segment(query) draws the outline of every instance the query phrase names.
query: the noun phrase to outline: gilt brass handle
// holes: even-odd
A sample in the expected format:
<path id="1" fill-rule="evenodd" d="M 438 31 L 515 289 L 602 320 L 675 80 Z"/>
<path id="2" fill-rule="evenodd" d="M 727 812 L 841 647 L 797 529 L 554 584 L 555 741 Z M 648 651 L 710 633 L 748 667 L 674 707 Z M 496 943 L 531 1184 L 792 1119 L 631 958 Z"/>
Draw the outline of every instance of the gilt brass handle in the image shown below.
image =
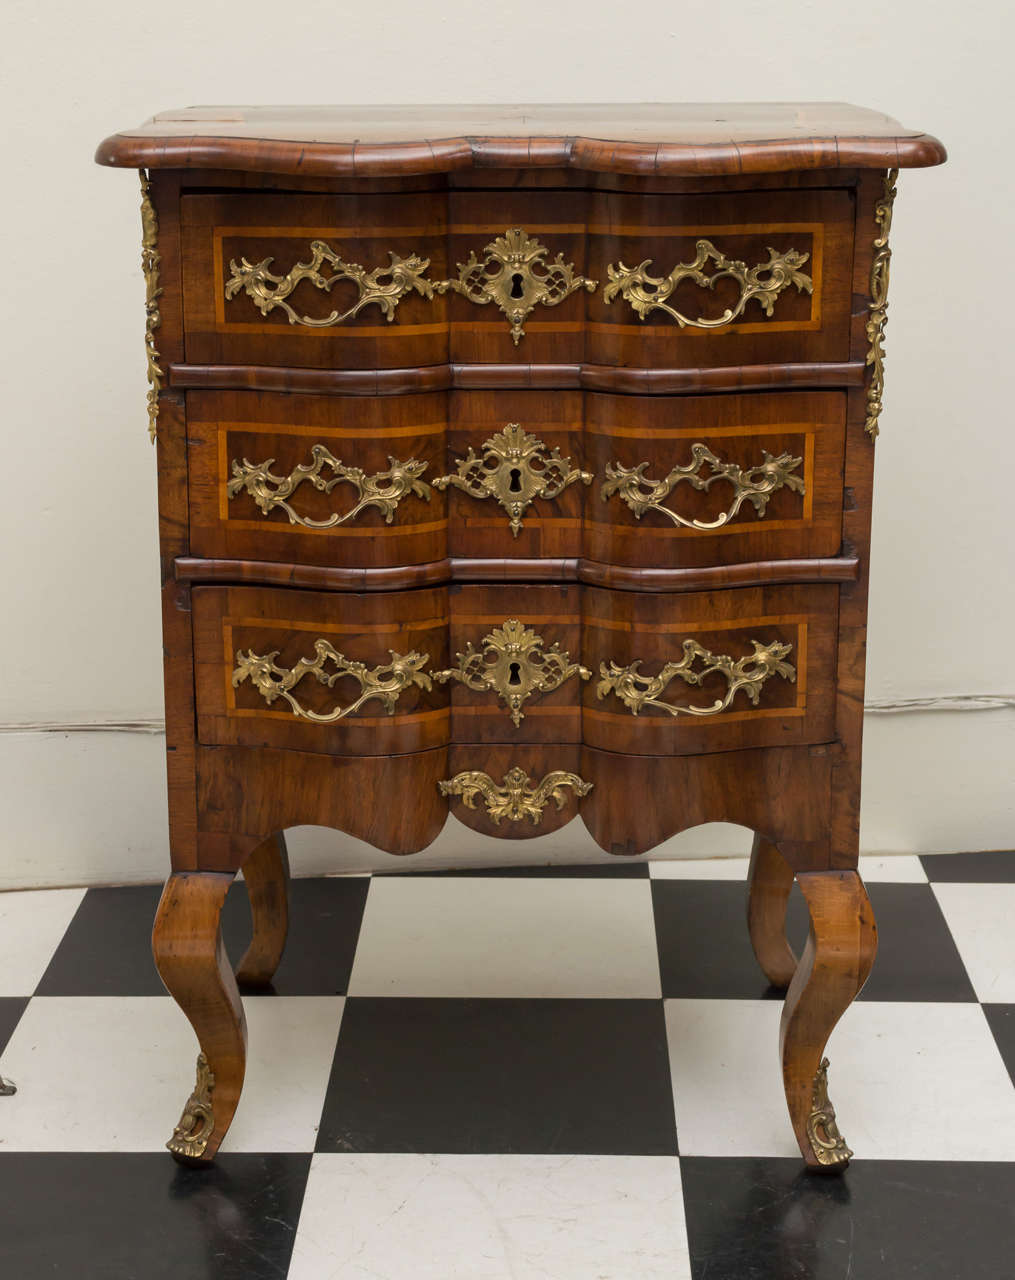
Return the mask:
<path id="1" fill-rule="evenodd" d="M 568 801 L 564 788 L 570 788 L 581 798 L 592 790 L 593 784 L 568 771 L 556 770 L 546 774 L 538 783 L 531 779 L 523 769 L 515 765 L 504 776 L 501 784 L 497 784 L 487 773 L 477 770 L 461 772 L 448 780 L 438 781 L 441 795 L 461 797 L 467 808 L 475 809 L 477 798 L 482 798 L 489 816 L 498 825 L 503 818 L 516 822 L 528 818 L 533 825 L 539 824 L 548 801 L 552 799 L 560 811 Z"/>
<path id="2" fill-rule="evenodd" d="M 765 451 L 762 464 L 746 469 L 737 464 L 724 462 L 702 443 L 694 443 L 691 447 L 692 461 L 686 466 L 674 466 L 660 482 L 647 477 L 643 474 L 650 464 L 646 461 L 628 469 L 619 463 L 607 465 L 601 496 L 603 502 L 617 494 L 639 520 L 649 510 L 657 511 L 679 526 L 705 531 L 721 528 L 733 520 L 746 502 L 751 502 L 760 518 L 764 516 L 770 496 L 782 487 L 803 495 L 806 490 L 802 478 L 793 474 L 803 460 L 786 453 L 774 457 Z M 718 481 L 727 481 L 733 486 L 733 500 L 712 522 L 688 518 L 664 505 L 664 501 L 680 483 L 685 482 L 696 490 L 706 492 Z"/>
<path id="3" fill-rule="evenodd" d="M 520 228 L 512 228 L 483 248 L 484 258 L 480 261 L 473 250 L 466 262 L 457 264 L 458 277 L 434 283 L 437 293 L 456 292 L 478 306 L 494 302 L 510 322 L 510 334 L 516 347 L 524 335 L 523 323 L 536 306 L 557 306 L 578 289 L 594 292 L 598 282 L 577 274 L 573 263 L 565 263 L 560 252 L 550 264 L 545 261 L 549 249 Z"/>
<path id="4" fill-rule="evenodd" d="M 364 663 L 348 659 L 323 638 L 314 642 L 314 659 L 302 658 L 290 669 L 275 665 L 278 649 L 262 656 L 250 650 L 245 654 L 240 650 L 236 655 L 237 665 L 232 674 L 232 684 L 235 689 L 248 678 L 270 707 L 280 696 L 288 703 L 297 717 L 320 723 L 330 723 L 354 714 L 370 700 L 379 700 L 388 715 L 393 715 L 400 693 L 413 685 L 425 690 L 432 689 L 431 679 L 422 669 L 429 660 L 429 655 L 413 651 L 403 656 L 390 649 L 391 663 L 368 669 Z M 323 714 L 304 708 L 291 692 L 308 673 L 330 689 L 343 677 L 352 677 L 360 684 L 361 694 L 351 704 L 336 707 L 329 713 Z M 336 669 L 329 674 L 325 668 L 330 661 Z"/>
<path id="5" fill-rule="evenodd" d="M 431 487 L 419 479 L 429 464 L 413 459 L 403 462 L 389 456 L 389 470 L 368 475 L 360 468 L 346 466 L 322 444 L 314 444 L 311 450 L 312 464 L 299 463 L 286 477 L 270 472 L 274 457 L 255 465 L 247 459 L 232 462 L 232 478 L 226 485 L 230 501 L 245 489 L 262 513 L 267 516 L 275 507 L 285 510 L 290 523 L 313 529 L 326 529 L 352 521 L 365 509 L 375 507 L 383 513 L 385 522 L 390 525 L 399 502 L 411 492 L 429 503 L 432 492 Z M 357 492 L 358 502 L 343 514 L 335 512 L 323 521 L 300 515 L 287 501 L 305 481 L 319 491 L 329 493 L 342 481 L 351 484 Z M 322 473 L 326 467 L 332 473 L 329 480 Z"/>
<path id="6" fill-rule="evenodd" d="M 588 668 L 571 661 L 570 654 L 556 643 L 547 648 L 542 637 L 516 619 L 509 619 L 483 638 L 477 650 L 470 640 L 465 650 L 457 654 L 458 666 L 433 674 L 441 684 L 453 679 L 476 692 L 495 692 L 504 703 L 517 728 L 524 717 L 523 705 L 532 695 L 554 691 L 575 674 L 585 681 L 593 674 Z"/>
<path id="7" fill-rule="evenodd" d="M 629 268 L 622 262 L 607 267 L 608 281 L 603 290 L 604 302 L 611 303 L 619 293 L 643 320 L 654 310 L 661 310 L 676 320 L 680 327 L 717 328 L 730 323 L 741 315 L 750 301 L 757 301 L 767 317 L 772 315 L 775 303 L 782 291 L 792 284 L 800 291 L 810 294 L 814 288 L 812 278 L 800 269 L 811 256 L 791 249 L 781 254 L 769 247 L 769 261 L 750 268 L 744 262 L 727 258 L 708 238 L 696 241 L 696 257 L 691 263 L 678 263 L 667 276 L 655 277 L 647 272 L 652 260 L 644 260 L 637 267 Z M 683 281 L 687 280 L 704 289 L 714 289 L 716 282 L 725 278 L 732 278 L 740 284 L 740 295 L 735 305 L 714 318 L 691 318 L 669 305 L 666 301 Z M 716 267 L 712 274 L 707 274 L 704 269 L 710 261 Z"/>
<path id="8" fill-rule="evenodd" d="M 253 265 L 242 257 L 238 266 L 234 259 L 230 261 L 230 277 L 225 286 L 225 298 L 231 301 L 241 290 L 251 299 L 263 317 L 278 307 L 288 315 L 289 323 L 312 327 L 330 327 L 351 319 L 367 306 L 377 305 L 388 321 L 392 321 L 399 301 L 413 290 L 426 299 L 433 298 L 433 285 L 422 277 L 431 261 L 413 254 L 404 259 L 389 250 L 390 264 L 368 272 L 360 265 L 346 262 L 325 241 L 315 240 L 310 243 L 311 257 L 308 262 L 299 262 L 283 275 L 275 275 L 269 269 L 275 258 L 268 257 Z M 298 314 L 287 299 L 302 280 L 307 280 L 316 288 L 328 294 L 336 282 L 350 280 L 358 290 L 357 302 L 344 311 L 334 310 L 327 316 L 318 318 Z M 326 264 L 331 268 L 326 276 L 320 269 Z"/>
<path id="9" fill-rule="evenodd" d="M 567 487 L 579 480 L 586 485 L 592 484 L 592 474 L 574 467 L 571 459 L 562 457 L 558 449 L 548 450 L 543 442 L 523 430 L 519 424 L 511 423 L 480 445 L 481 457 L 471 446 L 464 458 L 455 459 L 455 472 L 433 480 L 434 487 L 443 490 L 450 485 L 479 500 L 495 498 L 508 514 L 513 537 L 517 537 L 523 526 L 523 516 L 535 498 L 554 499 Z"/>
<path id="10" fill-rule="evenodd" d="M 636 717 L 645 706 L 656 708 L 675 717 L 682 714 L 702 717 L 720 714 L 728 708 L 738 693 L 743 691 L 753 705 L 757 706 L 764 683 L 775 674 L 792 682 L 796 676 L 795 668 L 785 660 L 793 645 L 776 641 L 767 645 L 751 640 L 754 652 L 736 661 L 731 655 L 713 653 L 690 638 L 683 641 L 683 658 L 678 662 L 667 662 L 654 677 L 640 674 L 640 660 L 621 668 L 615 662 L 601 663 L 597 697 L 603 699 L 612 692 Z M 707 707 L 673 704 L 661 700 L 660 696 L 676 677 L 696 687 L 714 671 L 725 677 L 727 684 L 726 694 Z M 695 667 L 700 658 L 702 666 Z"/>

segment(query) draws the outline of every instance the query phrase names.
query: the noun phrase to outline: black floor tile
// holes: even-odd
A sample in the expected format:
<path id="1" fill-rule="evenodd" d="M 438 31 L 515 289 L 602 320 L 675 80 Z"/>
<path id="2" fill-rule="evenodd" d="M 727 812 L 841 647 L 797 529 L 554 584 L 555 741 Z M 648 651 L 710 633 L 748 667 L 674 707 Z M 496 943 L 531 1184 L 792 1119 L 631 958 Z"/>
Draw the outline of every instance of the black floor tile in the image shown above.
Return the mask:
<path id="1" fill-rule="evenodd" d="M 29 1001 L 28 997 L 2 997 L 0 1001 L 0 1054 L 2 1054 L 23 1012 Z M 2 1135 L 2 1125 L 0 1125 L 0 1135 Z"/>
<path id="2" fill-rule="evenodd" d="M 166 1154 L 98 1154 L 0 1153 L 0 1274 L 18 1280 L 285 1280 L 311 1158 L 306 1154 L 221 1155 L 209 1170 L 183 1169 Z"/>
<path id="3" fill-rule="evenodd" d="M 666 998 L 782 998 L 783 993 L 770 988 L 753 955 L 746 927 L 746 886 L 738 882 L 715 881 L 652 880 L 652 889 L 663 993 Z M 878 884 L 867 886 L 879 928 L 879 950 L 873 973 L 859 998 L 869 1000 L 914 1001 L 975 1001 L 975 994 L 942 913 L 929 884 Z M 788 913 L 787 933 L 799 955 L 808 935 L 808 911 L 799 889 L 794 885 Z"/>
<path id="4" fill-rule="evenodd" d="M 676 1136 L 662 1002 L 636 999 L 426 999 L 353 997 L 347 1001 L 318 1138 L 319 1151 L 347 1152 L 676 1154 Z"/>
<path id="5" fill-rule="evenodd" d="M 1010 1077 L 1015 1085 L 1015 1004 L 984 1004 L 982 1007 L 995 1040 L 1007 1067 Z"/>
<path id="6" fill-rule="evenodd" d="M 379 874 L 399 876 L 415 875 L 425 877 L 511 877 L 534 878 L 649 878 L 649 863 L 617 859 L 615 864 L 547 865 L 522 867 L 480 868 L 456 868 L 436 870 L 383 872 Z"/>
<path id="7" fill-rule="evenodd" d="M 35 994 L 50 996 L 142 996 L 166 994 L 151 957 L 151 932 L 162 886 L 128 886 L 88 890 L 53 956 Z M 293 880 L 290 886 L 290 929 L 286 951 L 270 991 L 277 994 L 308 995 L 343 993 L 347 987 L 369 882 L 366 877 L 330 877 Z M 222 915 L 223 937 L 235 965 L 247 947 L 252 932 L 246 887 L 239 881 L 231 887 Z"/>
<path id="8" fill-rule="evenodd" d="M 990 852 L 922 855 L 920 861 L 931 882 L 1001 882 L 1008 883 L 1015 882 L 1015 851 L 988 851 Z"/>
<path id="9" fill-rule="evenodd" d="M 1012 1204 L 1015 1197 L 1015 1163 L 855 1161 L 843 1177 L 803 1173 L 798 1161 L 789 1159 L 683 1158 L 681 1166 L 693 1280 L 918 1280 L 1001 1280 L 1012 1275 Z"/>

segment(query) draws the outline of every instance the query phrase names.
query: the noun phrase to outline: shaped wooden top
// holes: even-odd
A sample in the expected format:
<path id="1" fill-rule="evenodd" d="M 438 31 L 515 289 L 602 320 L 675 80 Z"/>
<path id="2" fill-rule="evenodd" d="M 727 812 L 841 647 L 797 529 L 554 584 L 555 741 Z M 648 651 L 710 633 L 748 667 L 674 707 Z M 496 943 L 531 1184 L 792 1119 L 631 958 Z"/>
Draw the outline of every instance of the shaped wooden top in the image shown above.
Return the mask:
<path id="1" fill-rule="evenodd" d="M 947 152 L 934 136 L 906 129 L 880 112 L 838 103 L 610 104 L 473 106 L 195 107 L 159 114 L 135 129 L 111 135 L 97 148 L 96 161 L 103 165 L 155 169 L 235 169 L 314 176 L 380 176 L 444 172 L 466 168 L 560 168 L 644 175 L 722 175 L 806 169 L 920 167 L 943 163 Z"/>

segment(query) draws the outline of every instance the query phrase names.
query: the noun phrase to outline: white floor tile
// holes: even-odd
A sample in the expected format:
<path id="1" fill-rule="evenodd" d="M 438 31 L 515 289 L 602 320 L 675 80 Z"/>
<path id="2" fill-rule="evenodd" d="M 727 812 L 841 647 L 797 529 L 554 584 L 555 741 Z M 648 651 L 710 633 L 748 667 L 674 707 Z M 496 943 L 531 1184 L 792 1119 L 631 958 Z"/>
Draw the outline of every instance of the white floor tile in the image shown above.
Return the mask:
<path id="1" fill-rule="evenodd" d="M 661 993 L 650 886 L 646 879 L 376 878 L 370 886 L 349 988 L 354 996 L 537 997 L 659 997 Z"/>
<path id="2" fill-rule="evenodd" d="M 1015 1003 L 1015 883 L 934 883 L 933 889 L 979 1000 L 984 1002 Z"/>
<path id="3" fill-rule="evenodd" d="M 83 888 L 9 892 L 0 893 L 0 996 L 31 996 L 86 892 Z"/>
<path id="4" fill-rule="evenodd" d="M 654 879 L 690 879 L 737 880 L 746 882 L 749 868 L 749 858 L 714 858 L 710 859 L 680 859 L 650 862 L 650 877 Z M 860 858 L 859 871 L 862 878 L 869 883 L 885 882 L 902 883 L 927 883 L 927 876 L 918 857 L 905 855 L 878 856 L 868 855 Z"/>
<path id="5" fill-rule="evenodd" d="M 844 1137 L 860 1159 L 1015 1160 L 1015 1092 L 979 1005 L 871 1002 L 853 1004 L 833 1033 L 828 1051 L 830 1092 Z M 768 1001 L 674 1000 L 665 1003 L 680 1152 L 686 1156 L 791 1156 L 797 1152 L 785 1105 L 777 1047 L 781 1003 Z"/>
<path id="6" fill-rule="evenodd" d="M 182 1013 L 168 997 L 49 997 L 32 999 L 12 1036 L 4 1056 L 4 1073 L 18 1085 L 18 1094 L 3 1100 L 0 1151 L 161 1151 L 193 1086 L 197 1043 Z M 247 1077 L 236 1117 L 222 1149 L 226 1151 L 313 1151 L 344 1001 L 339 997 L 275 997 L 244 1000 L 249 1032 Z"/>
<path id="7" fill-rule="evenodd" d="M 313 1159 L 288 1278 L 294 1280 L 514 1280 L 690 1280 L 679 1169 L 677 1158 L 580 1156 L 318 1155 Z"/>

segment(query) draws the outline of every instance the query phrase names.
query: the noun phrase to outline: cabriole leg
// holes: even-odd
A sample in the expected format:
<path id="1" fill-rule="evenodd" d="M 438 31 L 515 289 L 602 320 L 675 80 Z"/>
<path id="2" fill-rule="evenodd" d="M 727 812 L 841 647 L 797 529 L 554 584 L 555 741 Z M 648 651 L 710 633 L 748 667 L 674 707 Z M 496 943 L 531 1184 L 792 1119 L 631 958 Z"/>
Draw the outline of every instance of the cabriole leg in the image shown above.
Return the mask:
<path id="1" fill-rule="evenodd" d="M 750 940 L 759 965 L 772 986 L 783 989 L 789 986 L 797 966 L 797 959 L 787 939 L 785 930 L 787 906 L 794 879 L 794 872 L 773 843 L 757 832 L 753 843 L 748 883 L 747 919 Z"/>
<path id="2" fill-rule="evenodd" d="M 251 853 L 241 869 L 247 887 L 253 924 L 252 941 L 236 969 L 237 982 L 242 986 L 265 987 L 270 984 L 283 955 L 288 929 L 288 897 L 289 865 L 284 833 L 279 832 L 268 838 Z"/>
<path id="3" fill-rule="evenodd" d="M 866 889 L 856 871 L 797 872 L 797 877 L 810 911 L 811 925 L 808 941 L 793 978 L 784 1004 L 781 1027 L 781 1048 L 785 1093 L 796 1137 L 807 1166 L 821 1171 L 844 1168 L 852 1154 L 837 1128 L 835 1113 L 827 1094 L 828 1061 L 823 1055 L 828 1037 L 841 1016 L 863 986 L 871 970 L 877 946 L 875 921 Z"/>
<path id="4" fill-rule="evenodd" d="M 231 1123 L 243 1084 L 246 1050 L 246 1023 L 235 978 L 220 933 L 220 913 L 234 874 L 218 872 L 180 872 L 172 874 L 161 897 L 153 933 L 153 956 L 163 982 L 193 1026 L 200 1045 L 195 1086 L 167 1147 L 176 1159 L 187 1164 L 207 1164 L 212 1160 Z"/>

